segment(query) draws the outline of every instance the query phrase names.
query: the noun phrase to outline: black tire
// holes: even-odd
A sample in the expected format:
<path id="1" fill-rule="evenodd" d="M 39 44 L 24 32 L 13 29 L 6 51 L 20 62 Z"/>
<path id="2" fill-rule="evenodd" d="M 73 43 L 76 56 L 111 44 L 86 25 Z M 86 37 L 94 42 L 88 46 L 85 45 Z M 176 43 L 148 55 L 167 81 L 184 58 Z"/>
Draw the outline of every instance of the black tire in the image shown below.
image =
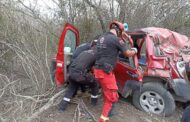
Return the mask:
<path id="1" fill-rule="evenodd" d="M 162 116 L 169 116 L 175 111 L 175 107 L 176 107 L 174 99 L 170 92 L 165 89 L 161 83 L 153 82 L 148 82 L 142 85 L 141 91 L 134 91 L 133 96 L 133 103 L 135 107 L 143 111 Z M 154 109 L 151 109 L 152 108 Z"/>

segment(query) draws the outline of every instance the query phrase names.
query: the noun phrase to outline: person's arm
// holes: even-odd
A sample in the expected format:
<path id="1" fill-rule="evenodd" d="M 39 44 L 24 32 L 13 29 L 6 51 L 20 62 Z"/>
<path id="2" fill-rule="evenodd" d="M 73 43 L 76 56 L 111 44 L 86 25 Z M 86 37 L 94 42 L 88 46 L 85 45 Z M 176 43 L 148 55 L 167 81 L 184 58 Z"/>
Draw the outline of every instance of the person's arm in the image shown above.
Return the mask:
<path id="1" fill-rule="evenodd" d="M 136 48 L 132 48 L 128 49 L 127 46 L 126 42 L 122 41 L 124 40 L 120 40 L 116 42 L 116 44 L 119 49 L 123 54 L 125 57 L 131 57 L 135 55 L 136 53 L 137 55 L 137 49 Z"/>
<path id="2" fill-rule="evenodd" d="M 124 56 L 126 57 L 130 57 L 134 56 L 137 52 L 137 49 L 136 48 L 132 48 L 129 50 L 127 50 L 123 52 Z"/>

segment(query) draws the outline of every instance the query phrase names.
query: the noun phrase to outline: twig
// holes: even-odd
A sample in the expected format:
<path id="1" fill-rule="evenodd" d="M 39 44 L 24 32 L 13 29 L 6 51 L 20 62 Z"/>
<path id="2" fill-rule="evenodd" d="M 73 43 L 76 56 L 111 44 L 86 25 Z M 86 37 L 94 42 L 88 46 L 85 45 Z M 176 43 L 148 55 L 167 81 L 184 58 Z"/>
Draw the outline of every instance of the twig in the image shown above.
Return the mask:
<path id="1" fill-rule="evenodd" d="M 49 100 L 48 98 L 46 99 L 39 100 L 34 98 L 35 97 L 30 96 L 26 96 L 18 94 L 12 93 L 14 96 L 27 99 L 31 100 L 37 103 L 42 102 Z"/>
<path id="2" fill-rule="evenodd" d="M 86 105 L 85 104 L 81 98 L 81 103 L 83 107 L 88 114 L 89 116 L 90 114 L 90 116 L 94 122 L 97 122 L 97 120 L 93 115 L 88 109 Z"/>
<path id="3" fill-rule="evenodd" d="M 30 122 L 35 118 L 41 114 L 41 113 L 49 108 L 53 105 L 55 99 L 63 93 L 65 92 L 65 89 L 57 93 L 52 97 L 51 97 L 47 103 L 37 111 L 33 114 L 31 115 L 32 116 L 27 119 L 28 121 L 29 122 Z"/>
<path id="4" fill-rule="evenodd" d="M 1 92 L 2 90 L 1 96 L 0 94 L 0 98 L 4 95 L 5 89 L 9 87 L 9 85 L 11 85 L 17 82 L 18 81 L 20 80 L 18 79 L 16 80 L 15 80 L 12 82 L 11 82 L 8 84 L 2 89 L 0 89 Z"/>
<path id="5" fill-rule="evenodd" d="M 0 56 L 0 58 L 8 52 L 11 50 L 9 49 L 7 49 L 7 50 L 3 52 Z"/>
<path id="6" fill-rule="evenodd" d="M 77 107 L 76 107 L 73 119 L 73 122 L 75 122 L 77 119 L 77 122 L 80 122 L 80 103 L 78 103 Z"/>
<path id="7" fill-rule="evenodd" d="M 48 59 L 47 52 L 47 46 L 48 40 L 46 35 L 45 47 L 45 51 L 44 49 L 45 54 L 45 58 L 46 66 L 48 70 L 48 73 L 50 74 L 50 70 L 47 59 Z M 54 82 L 51 80 L 51 85 L 54 86 Z M 51 79 L 51 77 L 49 78 Z M 49 75 L 49 76 L 50 76 L 50 75 Z"/>
<path id="8" fill-rule="evenodd" d="M 73 115 L 75 115 L 73 119 L 73 122 L 74 122 L 74 121 L 76 118 L 76 110 L 78 110 L 77 113 L 78 111 L 78 116 L 79 118 L 81 114 L 80 112 L 80 108 L 82 108 L 85 113 L 85 114 L 89 115 L 90 118 L 95 122 L 97 122 L 96 118 L 95 118 L 91 112 L 90 112 L 85 104 L 82 99 L 77 99 L 79 100 L 74 100 L 71 102 L 77 104 L 77 108 L 75 110 L 75 114 Z M 80 119 L 78 118 L 78 122 L 79 122 Z"/>
<path id="9" fill-rule="evenodd" d="M 78 112 L 78 117 L 77 122 L 80 122 L 80 116 L 81 114 L 80 109 L 80 105 L 77 106 Z"/>

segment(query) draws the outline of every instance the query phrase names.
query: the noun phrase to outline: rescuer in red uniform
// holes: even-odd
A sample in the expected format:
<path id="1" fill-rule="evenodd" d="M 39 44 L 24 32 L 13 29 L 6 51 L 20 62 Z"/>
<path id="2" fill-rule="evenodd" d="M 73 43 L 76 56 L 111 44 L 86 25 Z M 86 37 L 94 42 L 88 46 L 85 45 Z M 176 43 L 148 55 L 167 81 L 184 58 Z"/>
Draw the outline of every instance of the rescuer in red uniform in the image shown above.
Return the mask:
<path id="1" fill-rule="evenodd" d="M 112 71 L 114 69 L 119 51 L 120 51 L 125 55 L 123 56 L 129 57 L 134 55 L 137 53 L 137 49 L 136 48 L 128 49 L 127 48 L 125 43 L 120 37 L 124 29 L 124 25 L 118 22 L 113 22 L 110 26 L 110 31 L 106 33 L 105 33 L 101 36 L 99 38 L 97 42 L 97 57 L 96 59 L 94 72 L 95 76 L 98 80 L 100 85 L 102 88 L 104 99 L 104 103 L 101 116 L 100 117 L 99 122 L 108 122 L 109 118 L 108 117 L 109 112 L 111 112 L 112 106 L 112 104 L 118 101 L 118 97 L 119 97 L 117 92 L 118 88 L 117 86 L 115 77 Z"/>

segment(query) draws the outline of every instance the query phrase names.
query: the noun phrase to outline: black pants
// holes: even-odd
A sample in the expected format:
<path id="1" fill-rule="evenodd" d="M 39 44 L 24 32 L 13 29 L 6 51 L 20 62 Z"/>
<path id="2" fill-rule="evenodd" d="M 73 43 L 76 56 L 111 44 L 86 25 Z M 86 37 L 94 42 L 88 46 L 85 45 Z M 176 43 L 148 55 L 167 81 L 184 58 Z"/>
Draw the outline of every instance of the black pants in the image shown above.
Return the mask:
<path id="1" fill-rule="evenodd" d="M 94 96 L 96 96 L 98 93 L 99 88 L 98 83 L 94 77 L 94 76 L 89 73 L 87 73 L 84 75 L 74 72 L 71 72 L 69 78 L 70 82 L 69 80 L 69 85 L 64 96 L 64 98 L 71 99 L 76 92 L 77 92 L 78 88 L 82 85 L 88 85 L 91 90 L 91 94 Z"/>
<path id="2" fill-rule="evenodd" d="M 184 111 L 181 121 L 182 122 L 190 122 L 190 106 L 188 106 Z"/>

